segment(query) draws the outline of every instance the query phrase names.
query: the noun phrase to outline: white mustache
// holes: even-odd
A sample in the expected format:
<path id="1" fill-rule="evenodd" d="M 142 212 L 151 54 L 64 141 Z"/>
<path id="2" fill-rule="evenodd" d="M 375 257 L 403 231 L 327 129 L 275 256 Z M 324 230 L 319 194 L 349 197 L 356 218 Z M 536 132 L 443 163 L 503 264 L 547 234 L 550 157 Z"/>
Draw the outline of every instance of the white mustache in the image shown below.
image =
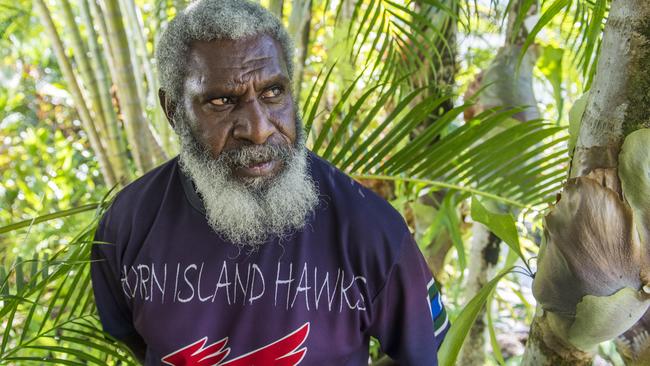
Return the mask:
<path id="1" fill-rule="evenodd" d="M 288 145 L 268 144 L 263 145 L 247 145 L 242 147 L 221 152 L 217 158 L 218 163 L 222 163 L 231 168 L 242 167 L 274 160 L 281 161 L 286 163 L 290 161 L 292 157 L 296 155 L 296 149 Z"/>

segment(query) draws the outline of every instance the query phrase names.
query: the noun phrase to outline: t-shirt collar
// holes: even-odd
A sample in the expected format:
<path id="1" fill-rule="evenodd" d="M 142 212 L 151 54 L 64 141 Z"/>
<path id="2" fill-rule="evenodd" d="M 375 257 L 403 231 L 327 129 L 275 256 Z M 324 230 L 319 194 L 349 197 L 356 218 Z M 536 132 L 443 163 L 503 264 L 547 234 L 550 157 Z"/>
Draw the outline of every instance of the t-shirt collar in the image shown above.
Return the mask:
<path id="1" fill-rule="evenodd" d="M 184 170 L 179 167 L 178 170 L 185 195 L 193 208 L 203 214 L 207 213 L 206 212 L 205 207 L 202 200 L 198 194 L 196 188 L 192 179 L 182 171 Z"/>

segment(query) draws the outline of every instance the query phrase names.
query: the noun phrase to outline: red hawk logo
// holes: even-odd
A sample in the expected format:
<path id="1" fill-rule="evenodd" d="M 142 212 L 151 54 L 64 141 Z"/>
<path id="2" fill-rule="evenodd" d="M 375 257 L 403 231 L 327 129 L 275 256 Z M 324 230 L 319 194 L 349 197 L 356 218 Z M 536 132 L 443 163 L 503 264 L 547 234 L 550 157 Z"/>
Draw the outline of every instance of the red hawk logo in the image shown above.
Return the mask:
<path id="1" fill-rule="evenodd" d="M 298 349 L 305 341 L 309 332 L 309 321 L 288 335 L 274 342 L 228 361 L 222 362 L 230 352 L 230 348 L 226 347 L 228 336 L 205 347 L 207 336 L 165 356 L 161 359 L 165 364 L 173 366 L 294 366 L 299 364 L 305 356 L 307 349 L 306 347 Z"/>

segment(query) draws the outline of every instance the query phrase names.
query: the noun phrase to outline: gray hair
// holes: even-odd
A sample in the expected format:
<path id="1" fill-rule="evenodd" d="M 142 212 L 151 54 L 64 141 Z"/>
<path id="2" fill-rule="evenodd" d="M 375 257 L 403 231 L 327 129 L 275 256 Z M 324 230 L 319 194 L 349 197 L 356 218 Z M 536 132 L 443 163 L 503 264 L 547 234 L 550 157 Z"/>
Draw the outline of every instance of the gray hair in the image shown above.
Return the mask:
<path id="1" fill-rule="evenodd" d="M 178 102 L 182 96 L 182 86 L 186 74 L 187 58 L 192 41 L 209 41 L 219 39 L 237 40 L 263 34 L 269 35 L 279 42 L 288 68 L 289 78 L 293 80 L 293 42 L 279 19 L 260 5 L 247 0 L 199 0 L 191 4 L 171 21 L 161 35 L 156 53 L 161 88 L 163 89 L 171 100 Z"/>

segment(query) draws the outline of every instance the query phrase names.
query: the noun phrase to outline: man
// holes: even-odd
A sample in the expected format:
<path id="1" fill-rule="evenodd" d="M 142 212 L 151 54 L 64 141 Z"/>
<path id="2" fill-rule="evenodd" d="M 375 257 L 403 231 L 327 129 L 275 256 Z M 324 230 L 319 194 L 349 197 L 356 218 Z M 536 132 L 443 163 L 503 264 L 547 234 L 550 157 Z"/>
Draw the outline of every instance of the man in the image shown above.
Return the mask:
<path id="1" fill-rule="evenodd" d="M 386 202 L 305 148 L 302 126 L 291 90 L 293 44 L 279 21 L 257 4 L 234 0 L 200 0 L 181 12 L 162 34 L 157 52 L 161 79 L 160 102 L 180 141 L 180 155 L 141 177 L 120 192 L 100 222 L 92 255 L 92 280 L 99 314 L 105 331 L 127 344 L 146 365 L 367 365 L 369 340 L 372 335 L 380 341 L 383 351 L 402 365 L 437 365 L 436 352 L 449 324 L 430 272 L 400 215 Z"/>

